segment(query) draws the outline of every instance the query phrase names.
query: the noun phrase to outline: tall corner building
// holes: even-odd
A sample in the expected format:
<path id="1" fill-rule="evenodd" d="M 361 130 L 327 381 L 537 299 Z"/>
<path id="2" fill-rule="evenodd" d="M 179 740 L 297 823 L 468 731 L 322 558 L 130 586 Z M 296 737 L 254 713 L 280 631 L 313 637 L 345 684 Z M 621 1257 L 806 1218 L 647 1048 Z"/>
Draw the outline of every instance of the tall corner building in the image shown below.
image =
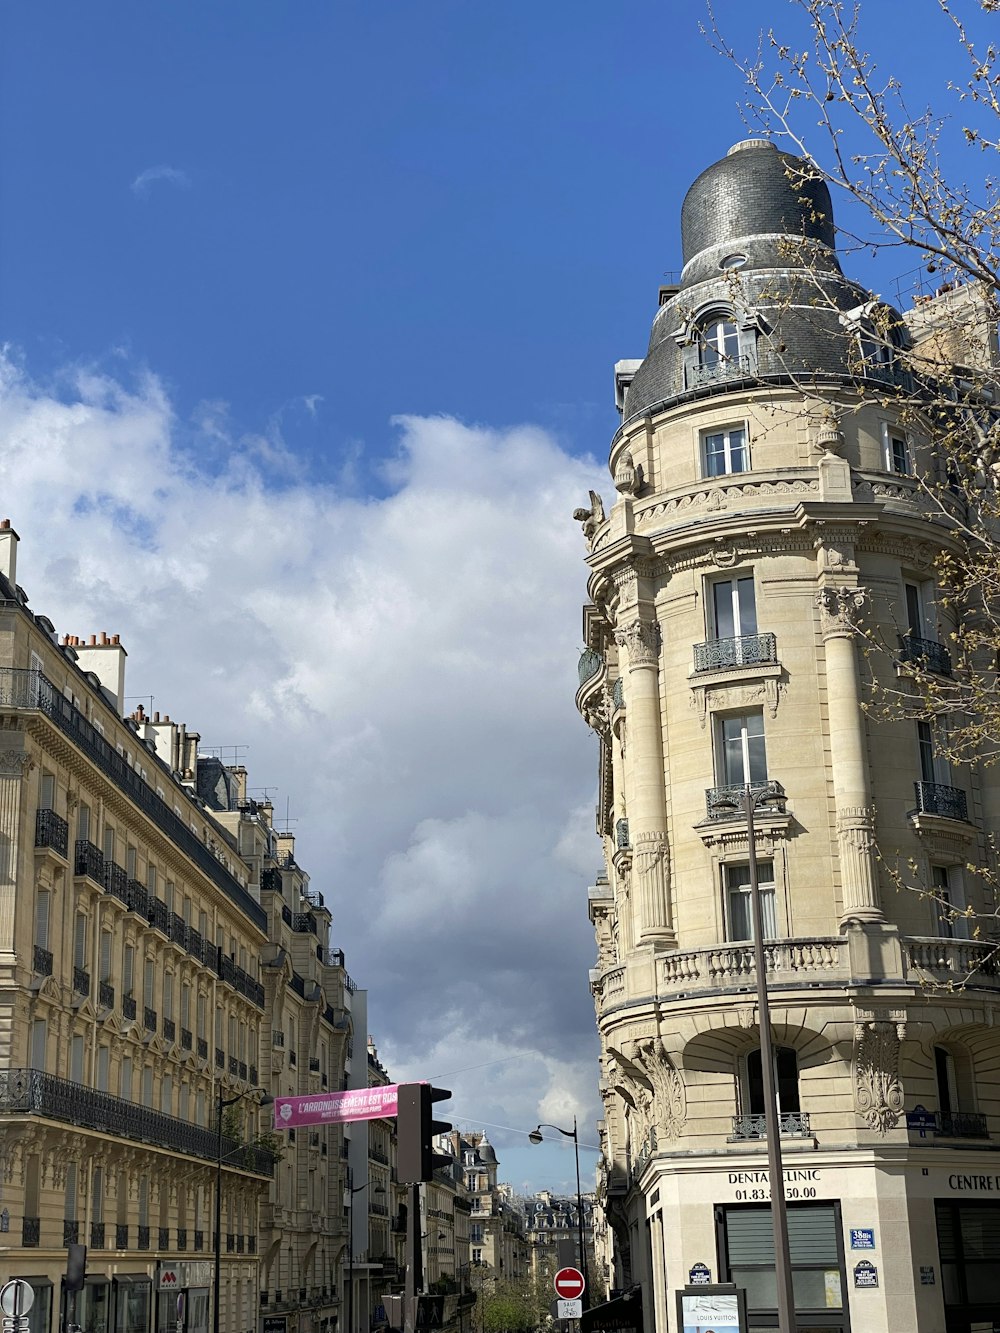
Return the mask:
<path id="1" fill-rule="evenodd" d="M 595 498 L 583 517 L 591 570 L 577 706 L 600 738 L 598 822 L 607 868 L 588 896 L 600 956 L 591 979 L 601 1039 L 604 1167 L 599 1197 L 615 1237 L 614 1289 L 642 1295 L 644 1329 L 676 1333 L 676 1293 L 694 1274 L 746 1288 L 752 1330 L 777 1325 L 755 970 L 750 926 L 747 821 L 734 802 L 749 783 L 758 802 L 755 819 L 798 1329 L 827 1333 L 967 1333 L 1000 1313 L 1000 1037 L 995 1026 L 1000 978 L 987 959 L 992 945 L 941 905 L 993 914 L 977 875 L 1000 814 L 997 767 L 948 767 L 926 723 L 864 711 L 870 673 L 894 683 L 899 660 L 914 652 L 947 677 L 952 623 L 934 587 L 934 559 L 949 536 L 917 480 L 940 469 L 932 441 L 900 418 L 906 377 L 891 348 L 911 345 L 905 321 L 888 310 L 889 339 L 876 337 L 877 302 L 840 270 L 828 189 L 819 179 L 793 181 L 796 162 L 766 142 L 745 140 L 698 176 L 682 204 L 683 270 L 679 285 L 662 288 L 646 357 L 615 366 L 621 425 L 610 446 L 614 505 Z M 914 863 L 933 896 L 895 889 L 880 857 Z M 890 649 L 865 657 L 854 632 L 861 610 Z"/>

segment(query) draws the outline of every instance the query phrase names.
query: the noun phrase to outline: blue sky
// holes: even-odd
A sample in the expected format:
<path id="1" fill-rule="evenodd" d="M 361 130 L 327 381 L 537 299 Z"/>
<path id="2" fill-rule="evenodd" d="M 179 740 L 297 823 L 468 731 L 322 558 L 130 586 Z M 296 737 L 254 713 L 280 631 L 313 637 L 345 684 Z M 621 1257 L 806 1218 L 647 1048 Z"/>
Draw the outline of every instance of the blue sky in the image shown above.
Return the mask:
<path id="1" fill-rule="evenodd" d="M 252 785 L 271 785 L 297 816 L 300 857 L 335 908 L 335 932 L 357 979 L 371 988 L 371 1028 L 395 1074 L 449 1077 L 463 1122 L 519 1127 L 580 1114 L 582 1140 L 596 1142 L 596 1045 L 587 976 L 594 954 L 584 895 L 600 859 L 592 828 L 595 748 L 571 706 L 585 572 L 572 510 L 595 484 L 614 427 L 613 362 L 643 353 L 663 274 L 679 267 L 679 203 L 693 178 L 742 136 L 739 79 L 700 36 L 701 5 L 677 2 L 328 0 L 41 1 L 5 7 L 0 55 L 0 116 L 7 130 L 0 170 L 0 337 L 9 349 L 0 382 L 0 485 L 24 543 L 20 581 L 61 632 L 121 631 L 130 652 L 130 689 L 201 730 L 207 744 L 246 744 Z M 932 0 L 872 0 L 867 31 L 919 104 L 944 102 L 943 26 Z M 572 1155 L 496 1130 L 503 1172 L 517 1184 L 571 1186 Z M 761 24 L 802 32 L 791 4 L 719 0 L 716 12 L 734 45 L 752 52 Z M 851 269 L 889 294 L 909 257 Z"/>

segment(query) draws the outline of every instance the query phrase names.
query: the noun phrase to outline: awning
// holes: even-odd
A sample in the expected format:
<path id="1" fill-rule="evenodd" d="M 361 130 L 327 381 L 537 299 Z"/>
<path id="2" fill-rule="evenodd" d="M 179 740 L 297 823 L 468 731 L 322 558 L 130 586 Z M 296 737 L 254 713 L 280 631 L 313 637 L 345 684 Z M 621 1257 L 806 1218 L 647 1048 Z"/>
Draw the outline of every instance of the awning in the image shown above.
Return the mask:
<path id="1" fill-rule="evenodd" d="M 637 1288 L 635 1291 L 585 1311 L 582 1316 L 582 1333 L 600 1333 L 605 1330 L 615 1333 L 642 1333 L 643 1322 L 641 1290 Z"/>

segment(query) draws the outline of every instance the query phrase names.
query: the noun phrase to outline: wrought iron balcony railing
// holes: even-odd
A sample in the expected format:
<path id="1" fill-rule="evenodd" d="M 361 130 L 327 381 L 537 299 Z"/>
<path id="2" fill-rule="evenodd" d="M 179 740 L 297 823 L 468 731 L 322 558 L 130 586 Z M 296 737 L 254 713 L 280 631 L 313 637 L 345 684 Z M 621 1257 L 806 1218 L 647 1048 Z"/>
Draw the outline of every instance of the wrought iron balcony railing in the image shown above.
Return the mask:
<path id="1" fill-rule="evenodd" d="M 252 1086 L 258 1086 L 259 1080 L 258 1070 L 256 1066 L 249 1065 L 248 1076 L 249 1081 Z"/>
<path id="2" fill-rule="evenodd" d="M 108 981 L 100 981 L 98 989 L 99 991 L 99 1003 L 102 1008 L 113 1009 L 115 1002 L 115 989 Z"/>
<path id="3" fill-rule="evenodd" d="M 148 1224 L 139 1224 L 137 1229 L 138 1233 L 137 1244 L 137 1249 L 142 1250 L 149 1250 L 150 1246 L 150 1228 Z"/>
<path id="4" fill-rule="evenodd" d="M 967 796 L 963 790 L 948 785 L 919 781 L 914 784 L 918 812 L 968 822 Z"/>
<path id="5" fill-rule="evenodd" d="M 35 848 L 50 848 L 62 857 L 67 859 L 69 840 L 69 830 L 67 822 L 50 809 L 39 809 L 36 814 Z"/>
<path id="6" fill-rule="evenodd" d="M 730 1142 L 767 1139 L 766 1117 L 762 1114 L 734 1116 L 732 1121 L 733 1131 L 729 1139 Z M 779 1132 L 781 1137 L 811 1137 L 809 1114 L 801 1112 L 781 1112 L 779 1116 Z"/>
<path id="7" fill-rule="evenodd" d="M 75 845 L 74 874 L 78 876 L 86 876 L 100 884 L 104 884 L 104 859 L 101 850 L 94 844 L 87 840 L 78 840 Z"/>
<path id="8" fill-rule="evenodd" d="M 27 1248 L 39 1247 L 40 1242 L 40 1218 L 24 1216 L 22 1220 L 22 1247 Z"/>
<path id="9" fill-rule="evenodd" d="M 217 1160 L 218 1141 L 215 1130 L 198 1126 L 143 1106 L 34 1069 L 0 1069 L 0 1117 L 34 1115 L 75 1125 L 127 1140 L 149 1143 L 213 1162 Z M 223 1158 L 228 1166 L 237 1166 L 259 1176 L 273 1176 L 274 1158 L 270 1152 L 223 1136 Z"/>
<path id="10" fill-rule="evenodd" d="M 115 1231 L 115 1248 L 119 1250 L 125 1250 L 129 1248 L 129 1224 L 116 1224 Z"/>
<path id="11" fill-rule="evenodd" d="M 297 933 L 306 933 L 317 934 L 317 925 L 316 918 L 310 913 L 292 913 L 290 922 L 292 930 Z"/>
<path id="12" fill-rule="evenodd" d="M 175 1020 L 164 1017 L 162 1025 L 162 1032 L 165 1041 L 172 1042 L 176 1040 L 176 1024 Z"/>
<path id="13" fill-rule="evenodd" d="M 923 669 L 939 675 L 952 676 L 952 665 L 950 651 L 938 641 L 907 634 L 899 636 L 900 657 L 906 662 L 910 662 Z"/>
<path id="14" fill-rule="evenodd" d="M 603 660 L 600 654 L 592 649 L 585 649 L 581 654 L 578 664 L 578 681 L 581 686 L 598 674 L 603 666 Z"/>
<path id="15" fill-rule="evenodd" d="M 157 1022 L 158 1018 L 157 1011 L 151 1007 L 145 1006 L 143 1012 L 143 1025 L 145 1030 L 154 1034 L 157 1029 Z"/>
<path id="16" fill-rule="evenodd" d="M 196 1229 L 194 1232 L 194 1240 L 193 1249 L 199 1252 L 203 1250 L 205 1241 L 204 1236 L 204 1231 L 200 1229 Z"/>
<path id="17" fill-rule="evenodd" d="M 200 1037 L 196 1039 L 196 1052 L 199 1059 L 208 1060 L 208 1044 L 207 1039 Z"/>
<path id="18" fill-rule="evenodd" d="M 158 1227 L 158 1249 L 161 1251 L 169 1250 L 170 1233 L 168 1227 Z"/>
<path id="19" fill-rule="evenodd" d="M 63 1219 L 63 1246 L 79 1243 L 79 1221 L 72 1219 Z"/>
<path id="20" fill-rule="evenodd" d="M 142 882 L 134 878 L 126 878 L 125 900 L 129 909 L 145 919 L 149 919 L 150 900 L 147 888 Z"/>
<path id="21" fill-rule="evenodd" d="M 317 945 L 317 960 L 325 966 L 343 968 L 345 965 L 345 956 L 342 949 L 330 949 Z"/>
<path id="22" fill-rule="evenodd" d="M 986 1116 L 978 1113 L 960 1112 L 944 1113 L 938 1112 L 935 1117 L 937 1122 L 935 1132 L 936 1136 L 959 1138 L 989 1138 Z"/>
<path id="23" fill-rule="evenodd" d="M 630 847 L 630 842 L 629 825 L 628 820 L 623 818 L 618 820 L 615 825 L 615 843 L 618 850 L 624 850 Z"/>
<path id="24" fill-rule="evenodd" d="M 747 666 L 777 664 L 776 637 L 772 632 L 728 638 L 715 639 L 694 645 L 694 668 L 696 672 L 704 672 L 731 669 Z"/>
<path id="25" fill-rule="evenodd" d="M 225 1069 L 225 1051 L 221 1048 L 215 1048 L 215 1065 L 218 1069 L 223 1070 Z"/>
<path id="26" fill-rule="evenodd" d="M 750 359 L 746 356 L 722 357 L 713 362 L 688 366 L 686 372 L 687 388 L 696 388 L 728 380 L 746 378 L 754 374 Z"/>
<path id="27" fill-rule="evenodd" d="M 711 788 L 706 790 L 706 805 L 708 818 L 718 820 L 743 818 L 742 812 L 746 789 L 744 785 L 736 784 Z M 773 814 L 782 812 L 784 808 L 785 794 L 782 784 L 772 781 L 749 784 L 756 799 L 755 810 Z"/>
<path id="28" fill-rule="evenodd" d="M 188 1233 L 187 1228 L 183 1228 L 179 1227 L 176 1234 L 177 1238 L 177 1249 L 182 1252 L 188 1249 Z"/>
<path id="29" fill-rule="evenodd" d="M 103 883 L 106 891 L 114 896 L 127 906 L 131 906 L 128 891 L 128 877 L 124 868 L 111 861 L 103 863 Z"/>
<path id="30" fill-rule="evenodd" d="M 90 994 L 91 986 L 91 978 L 89 973 L 85 969 L 75 966 L 73 967 L 73 991 L 77 994 L 87 998 Z"/>
<path id="31" fill-rule="evenodd" d="M 266 914 L 234 877 L 185 822 L 90 722 L 60 690 L 39 671 L 0 667 L 0 708 L 39 711 L 70 739 L 196 866 L 261 929 L 266 929 Z"/>
<path id="32" fill-rule="evenodd" d="M 257 1237 L 253 1234 L 248 1234 L 246 1238 L 246 1248 L 248 1254 L 257 1254 Z"/>
<path id="33" fill-rule="evenodd" d="M 135 1021 L 137 1014 L 137 1002 L 134 997 L 128 995 L 122 996 L 122 1015 L 126 1020 Z"/>
<path id="34" fill-rule="evenodd" d="M 92 1222 L 90 1232 L 90 1247 L 96 1250 L 105 1249 L 105 1222 Z"/>
<path id="35" fill-rule="evenodd" d="M 612 689 L 612 702 L 615 709 L 623 708 L 625 706 L 624 699 L 624 693 L 623 680 L 620 676 L 614 683 Z"/>
<path id="36" fill-rule="evenodd" d="M 193 1047 L 193 1034 L 189 1029 L 182 1027 L 180 1033 L 180 1043 L 182 1050 L 191 1051 Z"/>
<path id="37" fill-rule="evenodd" d="M 51 976 L 53 971 L 53 955 L 50 951 L 35 944 L 33 951 L 33 970 L 36 975 L 43 976 Z"/>

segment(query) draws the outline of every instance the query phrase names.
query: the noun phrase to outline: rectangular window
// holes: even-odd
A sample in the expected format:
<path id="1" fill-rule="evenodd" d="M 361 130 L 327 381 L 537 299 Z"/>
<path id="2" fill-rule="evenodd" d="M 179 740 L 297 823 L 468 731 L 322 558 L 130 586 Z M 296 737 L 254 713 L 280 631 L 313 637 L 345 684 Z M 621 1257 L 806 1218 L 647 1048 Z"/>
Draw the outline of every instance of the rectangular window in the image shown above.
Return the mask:
<path id="1" fill-rule="evenodd" d="M 89 805 L 81 802 L 78 815 L 78 839 L 85 841 L 90 841 L 91 825 L 91 811 Z"/>
<path id="2" fill-rule="evenodd" d="M 64 1216 L 67 1221 L 77 1221 L 77 1195 L 78 1173 L 77 1163 L 71 1159 L 66 1165 L 65 1190 L 65 1209 Z"/>
<path id="3" fill-rule="evenodd" d="M 111 931 L 102 931 L 100 940 L 99 953 L 99 980 L 103 982 L 109 982 L 111 978 L 111 961 L 113 937 Z"/>
<path id="4" fill-rule="evenodd" d="M 728 639 L 757 634 L 754 579 L 752 575 L 729 580 L 718 581 L 711 585 L 712 603 L 711 607 L 712 615 L 711 634 L 716 639 Z"/>
<path id="5" fill-rule="evenodd" d="M 55 806 L 55 778 L 53 774 L 48 772 L 43 772 L 40 781 L 39 807 L 44 810 L 53 810 Z"/>
<path id="6" fill-rule="evenodd" d="M 76 1035 L 71 1038 L 70 1053 L 70 1081 L 81 1084 L 84 1080 L 84 1058 L 85 1054 L 84 1039 L 81 1035 Z"/>
<path id="7" fill-rule="evenodd" d="M 788 1204 L 787 1217 L 794 1300 L 797 1312 L 821 1311 L 826 1315 L 843 1309 L 845 1303 L 839 1238 L 841 1230 L 838 1205 L 831 1203 Z M 724 1215 L 727 1280 L 745 1288 L 749 1311 L 769 1314 L 777 1310 L 777 1295 L 773 1233 L 770 1205 L 749 1207 L 727 1206 Z M 751 1323 L 755 1328 L 758 1322 L 751 1318 Z"/>
<path id="8" fill-rule="evenodd" d="M 131 997 L 134 992 L 135 953 L 133 944 L 125 943 L 123 951 L 123 976 L 122 981 L 123 995 Z"/>
<path id="9" fill-rule="evenodd" d="M 133 1067 L 133 1063 L 131 1057 L 124 1057 L 122 1060 L 120 1074 L 120 1096 L 125 1100 L 130 1101 L 132 1097 Z"/>
<path id="10" fill-rule="evenodd" d="M 917 722 L 917 731 L 921 781 L 928 783 L 943 783 L 948 786 L 947 775 L 943 773 L 944 763 L 936 754 L 932 724 L 922 720 Z"/>
<path id="11" fill-rule="evenodd" d="M 151 1066 L 147 1066 L 142 1070 L 141 1081 L 141 1094 L 142 1104 L 148 1107 L 152 1107 L 153 1103 L 153 1071 Z"/>
<path id="12" fill-rule="evenodd" d="M 126 852 L 126 872 L 129 879 L 135 879 L 137 874 L 137 853 L 136 848 L 132 846 L 128 846 Z"/>
<path id="13" fill-rule="evenodd" d="M 926 638 L 925 627 L 925 620 L 922 591 L 919 585 L 907 582 L 904 586 L 906 609 L 906 615 L 908 632 L 913 636 L 919 638 Z"/>
<path id="14" fill-rule="evenodd" d="M 722 786 L 758 784 L 767 782 L 767 772 L 763 716 L 763 710 L 755 710 L 745 713 L 717 718 L 718 771 Z"/>
<path id="15" fill-rule="evenodd" d="M 182 984 L 181 992 L 180 1011 L 180 1020 L 182 1028 L 190 1029 L 190 995 L 191 991 L 190 984 L 186 982 Z"/>
<path id="16" fill-rule="evenodd" d="M 39 890 L 36 898 L 35 935 L 34 941 L 35 945 L 48 951 L 50 909 L 50 894 L 48 890 Z"/>
<path id="17" fill-rule="evenodd" d="M 79 969 L 86 970 L 87 956 L 87 917 L 81 913 L 77 913 L 74 922 L 74 966 Z"/>
<path id="18" fill-rule="evenodd" d="M 905 435 L 890 429 L 887 433 L 887 470 L 902 475 L 909 475 L 912 471 L 908 445 Z"/>
<path id="19" fill-rule="evenodd" d="M 115 854 L 115 834 L 112 828 L 106 827 L 104 832 L 103 845 L 103 853 L 105 861 L 114 862 Z"/>
<path id="20" fill-rule="evenodd" d="M 174 979 L 172 973 L 167 972 L 164 976 L 163 983 L 162 1008 L 164 1019 L 173 1019 L 173 993 Z"/>
<path id="21" fill-rule="evenodd" d="M 703 435 L 703 463 L 705 476 L 711 477 L 746 472 L 749 466 L 745 427 L 737 427 Z"/>
<path id="22" fill-rule="evenodd" d="M 725 865 L 727 924 L 727 938 L 732 941 L 753 940 L 749 870 L 749 863 Z M 758 860 L 757 864 L 758 882 L 765 940 L 777 938 L 773 862 Z"/>
<path id="23" fill-rule="evenodd" d="M 92 1201 L 92 1220 L 97 1223 L 102 1223 L 104 1219 L 104 1169 L 99 1166 L 94 1166 L 92 1174 L 92 1189 L 91 1193 Z"/>
<path id="24" fill-rule="evenodd" d="M 110 1048 L 105 1045 L 100 1045 L 97 1052 L 96 1085 L 98 1091 L 107 1092 L 109 1088 Z"/>
<path id="25" fill-rule="evenodd" d="M 981 1326 L 989 1327 L 994 1309 L 1000 1308 L 1000 1205 L 992 1201 L 972 1202 L 949 1200 L 935 1200 L 942 1292 L 945 1306 L 964 1306 L 970 1304 L 991 1307 Z M 963 1321 L 969 1327 L 968 1314 Z"/>
<path id="26" fill-rule="evenodd" d="M 158 883 L 157 870 L 151 863 L 147 869 L 147 890 L 152 897 L 156 897 L 157 893 Z"/>
<path id="27" fill-rule="evenodd" d="M 37 1019 L 32 1021 L 31 1034 L 31 1068 L 42 1071 L 47 1069 L 47 1019 Z"/>
<path id="28" fill-rule="evenodd" d="M 206 1035 L 206 997 L 202 994 L 198 994 L 196 1002 L 196 1034 L 199 1038 L 204 1039 Z"/>
<path id="29" fill-rule="evenodd" d="M 154 999 L 155 985 L 155 964 L 153 959 L 147 958 L 144 964 L 143 993 L 143 1003 L 146 1008 L 155 1009 Z"/>

